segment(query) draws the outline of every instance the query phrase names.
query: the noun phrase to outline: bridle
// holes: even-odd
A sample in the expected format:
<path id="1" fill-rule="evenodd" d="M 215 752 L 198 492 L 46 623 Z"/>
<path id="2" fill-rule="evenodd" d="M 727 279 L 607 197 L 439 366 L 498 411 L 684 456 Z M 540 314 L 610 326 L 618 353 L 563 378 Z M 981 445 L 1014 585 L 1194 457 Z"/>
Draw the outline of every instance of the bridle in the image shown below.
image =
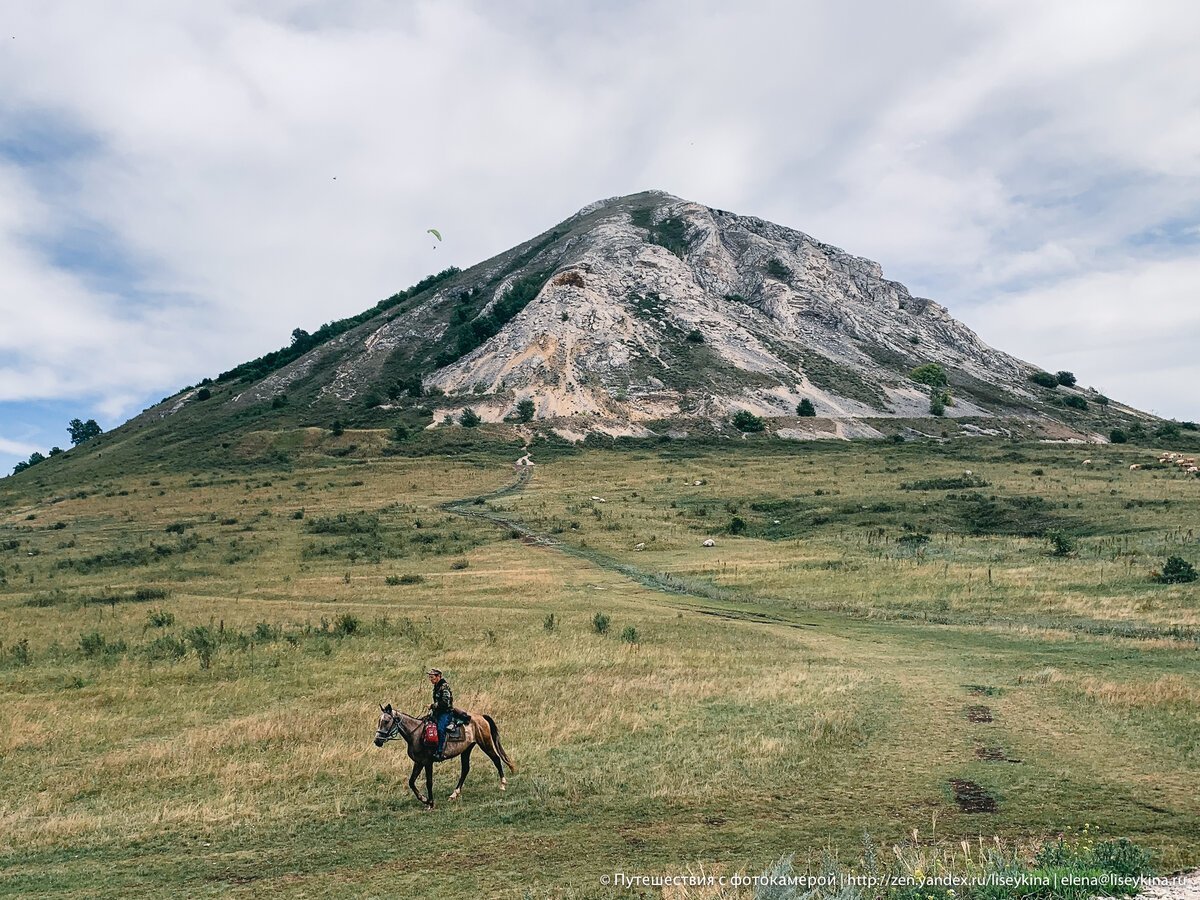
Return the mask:
<path id="1" fill-rule="evenodd" d="M 377 729 L 375 739 L 377 741 L 386 742 L 394 739 L 402 732 L 402 723 L 399 716 L 393 715 L 390 728 L 385 732 L 382 728 Z"/>

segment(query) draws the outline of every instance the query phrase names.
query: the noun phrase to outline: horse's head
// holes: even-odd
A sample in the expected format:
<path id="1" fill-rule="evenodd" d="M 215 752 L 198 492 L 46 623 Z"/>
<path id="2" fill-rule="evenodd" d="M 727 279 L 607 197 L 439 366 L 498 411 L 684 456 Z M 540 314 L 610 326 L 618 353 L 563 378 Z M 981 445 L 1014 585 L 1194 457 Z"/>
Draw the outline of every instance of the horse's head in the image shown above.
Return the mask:
<path id="1" fill-rule="evenodd" d="M 385 706 L 380 706 L 381 713 L 374 738 L 374 742 L 377 747 L 381 747 L 388 741 L 396 737 L 400 731 L 401 721 L 398 715 L 394 712 L 390 703 Z"/>

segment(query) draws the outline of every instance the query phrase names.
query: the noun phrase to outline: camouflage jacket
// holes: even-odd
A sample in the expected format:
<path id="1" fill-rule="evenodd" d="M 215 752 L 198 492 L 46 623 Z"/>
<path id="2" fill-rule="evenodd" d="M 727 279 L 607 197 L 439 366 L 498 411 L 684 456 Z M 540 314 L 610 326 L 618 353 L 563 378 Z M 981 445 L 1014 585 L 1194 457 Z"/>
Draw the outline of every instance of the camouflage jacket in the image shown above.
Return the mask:
<path id="1" fill-rule="evenodd" d="M 448 682 L 443 679 L 433 686 L 433 712 L 436 714 L 440 713 L 451 712 L 453 708 L 453 699 L 451 687 Z"/>

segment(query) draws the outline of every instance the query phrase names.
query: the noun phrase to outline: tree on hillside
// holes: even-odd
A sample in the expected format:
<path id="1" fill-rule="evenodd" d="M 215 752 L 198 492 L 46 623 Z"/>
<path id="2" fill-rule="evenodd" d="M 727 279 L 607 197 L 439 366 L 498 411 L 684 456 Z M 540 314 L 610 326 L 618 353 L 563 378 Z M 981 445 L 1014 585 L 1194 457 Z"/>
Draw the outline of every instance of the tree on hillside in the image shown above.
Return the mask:
<path id="1" fill-rule="evenodd" d="M 816 412 L 815 407 L 811 400 L 807 398 L 803 398 L 797 406 L 797 415 L 801 417 L 816 417 Z"/>
<path id="2" fill-rule="evenodd" d="M 459 420 L 461 425 L 465 427 L 477 427 L 482 421 L 481 417 L 473 410 L 469 408 L 465 408 L 462 412 Z"/>
<path id="3" fill-rule="evenodd" d="M 732 422 L 733 426 L 741 432 L 760 432 L 764 430 L 765 424 L 762 418 L 755 415 L 746 410 L 741 410 L 734 415 Z"/>
<path id="4" fill-rule="evenodd" d="M 948 383 L 948 377 L 943 367 L 936 363 L 928 363 L 911 370 L 910 377 L 915 381 L 936 388 L 945 387 Z"/>
<path id="5" fill-rule="evenodd" d="M 516 409 L 517 421 L 524 423 L 532 421 L 536 410 L 534 401 L 530 398 L 525 398 L 518 402 Z"/>
<path id="6" fill-rule="evenodd" d="M 1047 388 L 1054 388 L 1059 384 L 1056 376 L 1044 371 L 1037 371 L 1030 375 L 1030 380 L 1034 383 Z"/>
<path id="7" fill-rule="evenodd" d="M 34 451 L 27 461 L 18 462 L 14 468 L 13 473 L 15 475 L 43 461 L 47 458 L 41 452 Z"/>
<path id="8" fill-rule="evenodd" d="M 1058 371 L 1055 376 L 1057 384 L 1070 387 L 1076 385 L 1077 381 L 1076 377 L 1073 373 L 1063 370 L 1065 371 Z"/>
<path id="9" fill-rule="evenodd" d="M 90 419 L 85 422 L 76 417 L 70 421 L 68 425 L 68 429 L 72 445 L 76 446 L 84 442 L 101 434 L 103 430 L 94 419 Z"/>

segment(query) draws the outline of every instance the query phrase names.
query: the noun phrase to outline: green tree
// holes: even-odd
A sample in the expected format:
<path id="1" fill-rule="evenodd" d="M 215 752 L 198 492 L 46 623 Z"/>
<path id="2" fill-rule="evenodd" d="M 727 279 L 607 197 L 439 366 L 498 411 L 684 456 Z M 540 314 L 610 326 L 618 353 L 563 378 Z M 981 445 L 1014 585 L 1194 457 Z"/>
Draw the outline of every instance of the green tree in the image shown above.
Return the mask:
<path id="1" fill-rule="evenodd" d="M 704 338 L 702 333 L 697 329 L 693 329 L 686 335 L 686 339 L 688 342 L 697 344 L 704 343 Z"/>
<path id="2" fill-rule="evenodd" d="M 929 411 L 931 415 L 938 417 L 944 416 L 945 412 L 945 404 L 942 392 L 934 391 L 931 395 Z"/>
<path id="3" fill-rule="evenodd" d="M 1075 386 L 1077 382 L 1076 376 L 1072 373 L 1068 371 L 1063 370 L 1057 372 L 1055 376 L 1056 382 L 1057 384 L 1070 387 Z"/>
<path id="4" fill-rule="evenodd" d="M 1182 558 L 1177 556 L 1167 558 L 1162 571 L 1157 578 L 1160 583 L 1171 584 L 1191 583 L 1197 580 L 1197 572 L 1191 564 Z"/>
<path id="5" fill-rule="evenodd" d="M 1037 371 L 1030 375 L 1030 380 L 1034 383 L 1044 387 L 1053 389 L 1058 386 L 1058 382 L 1056 376 L 1050 373 L 1042 371 Z"/>
<path id="6" fill-rule="evenodd" d="M 740 410 L 734 416 L 732 420 L 733 426 L 740 431 L 745 433 L 750 432 L 760 432 L 764 430 L 765 424 L 762 418 L 755 415 L 746 410 Z"/>
<path id="7" fill-rule="evenodd" d="M 331 427 L 331 432 L 334 437 L 339 437 L 343 435 L 345 431 L 345 425 L 339 420 L 334 420 Z"/>
<path id="8" fill-rule="evenodd" d="M 85 422 L 77 418 L 70 420 L 68 426 L 68 430 L 72 445 L 76 446 L 84 442 L 101 434 L 102 430 L 98 424 L 94 419 L 90 419 Z"/>
<path id="9" fill-rule="evenodd" d="M 524 423 L 530 422 L 534 417 L 536 409 L 533 399 L 529 398 L 525 398 L 518 402 L 516 409 L 516 416 L 518 421 Z"/>
<path id="10" fill-rule="evenodd" d="M 459 419 L 460 424 L 465 427 L 472 428 L 478 426 L 482 421 L 481 417 L 473 410 L 469 408 L 465 408 L 462 412 Z"/>
<path id="11" fill-rule="evenodd" d="M 1110 433 L 1110 442 L 1114 444 L 1126 444 L 1129 438 L 1126 432 L 1119 428 L 1113 428 Z"/>
<path id="12" fill-rule="evenodd" d="M 816 417 L 816 410 L 814 405 L 810 399 L 804 397 L 797 406 L 797 415 L 801 417 Z"/>
<path id="13" fill-rule="evenodd" d="M 919 383 L 925 384 L 933 388 L 940 388 L 948 385 L 948 377 L 946 371 L 939 363 L 927 363 L 912 370 L 909 377 Z"/>

